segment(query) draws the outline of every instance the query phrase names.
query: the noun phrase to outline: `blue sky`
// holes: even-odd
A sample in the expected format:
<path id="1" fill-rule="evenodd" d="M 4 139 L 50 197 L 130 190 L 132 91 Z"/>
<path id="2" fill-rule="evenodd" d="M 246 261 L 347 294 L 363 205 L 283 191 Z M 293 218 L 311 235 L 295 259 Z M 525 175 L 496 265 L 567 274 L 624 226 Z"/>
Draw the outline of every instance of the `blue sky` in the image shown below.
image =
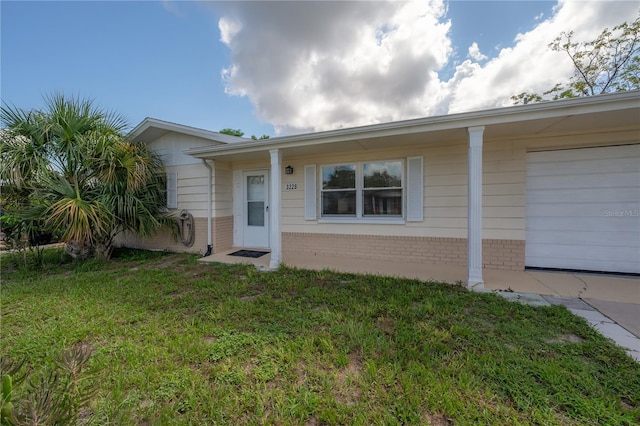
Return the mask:
<path id="1" fill-rule="evenodd" d="M 623 21 L 636 19 L 638 3 L 618 1 L 602 6 L 605 2 L 493 1 L 420 1 L 410 7 L 408 2 L 335 2 L 319 4 L 306 3 L 137 1 L 19 2 L 1 1 L 1 62 L 0 95 L 3 103 L 25 108 L 40 108 L 46 95 L 56 92 L 94 99 L 99 106 L 122 113 L 133 127 L 147 116 L 216 131 L 226 127 L 243 129 L 247 135 L 281 134 L 320 130 L 505 105 L 509 95 L 526 90 L 540 90 L 559 78 L 568 78 L 571 67 L 556 58 L 540 55 L 536 64 L 528 64 L 527 56 L 536 56 L 562 30 L 574 29 L 587 38 Z"/>

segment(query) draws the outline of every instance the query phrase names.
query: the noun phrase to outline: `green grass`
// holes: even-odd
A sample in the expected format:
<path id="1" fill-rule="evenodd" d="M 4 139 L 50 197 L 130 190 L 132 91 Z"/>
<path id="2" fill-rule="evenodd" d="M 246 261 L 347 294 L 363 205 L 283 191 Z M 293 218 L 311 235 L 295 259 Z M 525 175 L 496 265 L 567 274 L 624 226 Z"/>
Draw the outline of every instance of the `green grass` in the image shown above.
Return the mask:
<path id="1" fill-rule="evenodd" d="M 1 336 L 0 354 L 8 359 L 26 359 L 34 373 L 53 364 L 63 351 L 82 341 L 96 349 L 90 361 L 91 374 L 97 381 L 98 391 L 81 419 L 84 424 L 298 424 L 302 425 L 337 424 L 497 424 L 611 424 L 640 424 L 640 365 L 562 307 L 535 308 L 506 301 L 496 295 L 471 293 L 458 286 L 381 277 L 300 270 L 283 267 L 279 272 L 261 273 L 250 267 L 198 263 L 194 256 L 130 251 L 121 253 L 111 262 L 68 263 L 60 253 L 47 255 L 48 266 L 36 272 L 15 267 L 6 254 L 2 257 Z"/>

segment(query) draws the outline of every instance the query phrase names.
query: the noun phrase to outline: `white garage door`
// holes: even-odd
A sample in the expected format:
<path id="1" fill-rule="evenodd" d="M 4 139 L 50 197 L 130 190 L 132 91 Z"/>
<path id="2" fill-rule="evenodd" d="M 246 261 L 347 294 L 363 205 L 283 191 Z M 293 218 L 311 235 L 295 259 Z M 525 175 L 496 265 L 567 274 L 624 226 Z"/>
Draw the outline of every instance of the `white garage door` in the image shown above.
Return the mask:
<path id="1" fill-rule="evenodd" d="M 640 145 L 618 146 L 527 153 L 526 266 L 535 267 L 633 273 L 640 273 Z"/>

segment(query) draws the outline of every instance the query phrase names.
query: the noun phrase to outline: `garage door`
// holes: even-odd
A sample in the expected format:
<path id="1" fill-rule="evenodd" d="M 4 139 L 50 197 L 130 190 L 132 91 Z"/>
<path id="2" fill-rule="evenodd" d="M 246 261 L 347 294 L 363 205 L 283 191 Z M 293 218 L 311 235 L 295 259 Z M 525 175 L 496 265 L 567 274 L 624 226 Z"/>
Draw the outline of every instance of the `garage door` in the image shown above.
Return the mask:
<path id="1" fill-rule="evenodd" d="M 525 262 L 528 267 L 554 268 L 611 272 L 640 273 L 640 145 L 618 146 L 527 153 L 526 215 L 526 245 Z"/>

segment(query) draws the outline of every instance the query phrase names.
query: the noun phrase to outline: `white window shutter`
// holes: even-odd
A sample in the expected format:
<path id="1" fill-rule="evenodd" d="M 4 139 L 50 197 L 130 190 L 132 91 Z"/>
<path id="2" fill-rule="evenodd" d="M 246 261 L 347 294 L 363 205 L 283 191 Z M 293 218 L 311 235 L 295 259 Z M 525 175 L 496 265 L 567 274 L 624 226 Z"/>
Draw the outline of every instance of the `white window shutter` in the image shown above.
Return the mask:
<path id="1" fill-rule="evenodd" d="M 305 220 L 317 220 L 317 207 L 316 184 L 316 165 L 305 165 L 304 168 L 304 208 Z"/>
<path id="2" fill-rule="evenodd" d="M 167 186 L 166 191 L 167 204 L 167 208 L 178 208 L 177 195 L 177 172 L 167 172 L 166 182 Z"/>
<path id="3" fill-rule="evenodd" d="M 411 157 L 407 158 L 407 213 L 406 220 L 412 222 L 420 222 L 424 220 L 424 185 L 423 162 L 423 156 L 418 157 Z"/>

